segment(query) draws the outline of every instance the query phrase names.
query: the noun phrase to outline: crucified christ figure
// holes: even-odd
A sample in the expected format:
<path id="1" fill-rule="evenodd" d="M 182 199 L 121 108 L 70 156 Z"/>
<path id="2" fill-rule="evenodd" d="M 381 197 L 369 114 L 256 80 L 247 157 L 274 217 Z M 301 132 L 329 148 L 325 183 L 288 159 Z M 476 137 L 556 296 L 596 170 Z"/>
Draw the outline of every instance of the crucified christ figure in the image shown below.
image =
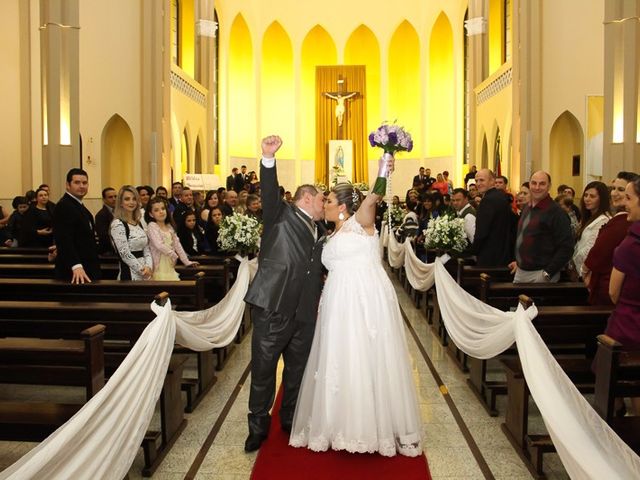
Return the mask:
<path id="1" fill-rule="evenodd" d="M 341 127 L 343 122 L 343 117 L 346 111 L 345 101 L 357 95 L 357 92 L 352 92 L 343 94 L 338 92 L 338 93 L 323 92 L 325 96 L 331 99 L 336 100 L 335 115 L 338 122 L 338 126 Z"/>

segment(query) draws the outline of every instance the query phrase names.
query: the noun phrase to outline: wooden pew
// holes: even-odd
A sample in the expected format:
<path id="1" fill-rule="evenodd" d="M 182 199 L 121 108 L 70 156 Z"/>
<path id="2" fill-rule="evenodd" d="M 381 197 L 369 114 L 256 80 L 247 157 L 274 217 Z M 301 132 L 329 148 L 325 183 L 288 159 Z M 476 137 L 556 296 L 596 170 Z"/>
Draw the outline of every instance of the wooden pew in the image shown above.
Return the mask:
<path id="1" fill-rule="evenodd" d="M 551 283 L 527 283 L 493 282 L 490 275 L 483 273 L 480 277 L 480 300 L 503 311 L 515 309 L 520 294 L 526 295 L 534 301 L 537 307 L 569 305 L 574 306 L 587 305 L 588 292 L 584 284 L 579 282 Z M 487 380 L 488 361 L 469 357 L 467 361 L 470 375 L 467 381 L 469 386 L 481 401 L 491 416 L 497 416 L 496 403 L 496 396 L 506 394 L 506 382 L 502 380 L 494 381 Z M 516 352 L 512 350 L 505 352 L 505 355 L 512 355 Z"/>
<path id="2" fill-rule="evenodd" d="M 41 337 L 53 339 L 70 335 L 81 327 L 99 320 L 106 326 L 103 360 L 108 377 L 118 368 L 133 344 L 155 316 L 147 303 L 65 302 L 42 302 L 0 301 L 0 331 L 7 335 L 24 335 L 35 331 Z M 206 393 L 217 380 L 214 374 L 211 352 L 204 352 L 198 356 L 198 379 L 183 379 L 186 355 L 177 355 L 175 350 L 170 361 L 159 400 L 160 410 L 160 431 L 147 431 L 142 444 L 145 462 L 142 473 L 148 476 L 155 471 L 186 425 L 182 395 L 182 390 L 187 392 L 187 410 L 191 411 L 195 407 L 194 403 L 202 398 L 198 393 L 199 386 L 207 380 L 201 366 L 206 361 L 213 378 L 204 388 Z M 156 300 L 160 305 L 167 301 L 168 295 L 164 293 L 156 296 Z"/>
<path id="3" fill-rule="evenodd" d="M 0 383 L 31 385 L 49 385 L 82 386 L 85 390 L 86 401 L 90 400 L 104 385 L 105 379 L 103 345 L 105 325 L 94 325 L 78 334 L 76 329 L 74 336 L 81 339 L 0 338 Z M 81 408 L 82 404 L 57 403 L 53 402 L 31 402 L 1 401 L 0 406 L 0 440 L 41 441 L 63 424 Z"/>
<path id="4" fill-rule="evenodd" d="M 621 344 L 609 336 L 602 334 L 597 337 L 598 345 L 594 402 L 594 408 L 597 412 L 612 428 L 620 437 L 626 443 L 638 454 L 640 454 L 640 416 L 627 416 L 621 417 L 615 415 L 615 398 L 640 397 L 640 348 L 627 349 Z"/>
<path id="5" fill-rule="evenodd" d="M 534 326 L 562 368 L 579 390 L 586 393 L 593 392 L 595 379 L 591 367 L 596 349 L 596 336 L 605 329 L 607 320 L 611 312 L 611 306 L 579 306 L 538 306 L 538 315 L 533 321 Z M 513 357 L 500 360 L 506 370 L 507 384 L 507 408 L 502 430 L 523 459 L 533 474 L 541 476 L 543 472 L 543 454 L 555 451 L 549 435 L 529 435 L 528 430 L 528 415 L 529 393 L 519 359 Z M 532 304 L 532 300 L 524 295 L 519 300 L 526 308 Z"/>

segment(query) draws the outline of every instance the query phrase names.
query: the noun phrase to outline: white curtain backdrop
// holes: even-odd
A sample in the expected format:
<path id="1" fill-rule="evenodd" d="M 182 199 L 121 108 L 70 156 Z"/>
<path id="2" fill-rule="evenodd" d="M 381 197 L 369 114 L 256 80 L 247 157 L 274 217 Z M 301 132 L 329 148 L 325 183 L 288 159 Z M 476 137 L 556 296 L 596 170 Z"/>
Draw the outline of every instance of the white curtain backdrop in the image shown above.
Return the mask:
<path id="1" fill-rule="evenodd" d="M 157 316 L 146 328 L 123 362 L 104 387 L 67 422 L 27 454 L 0 474 L 0 480 L 53 479 L 57 480 L 78 479 L 95 480 L 99 479 L 120 480 L 127 474 L 135 458 L 152 417 L 164 381 L 175 341 L 197 352 L 223 346 L 232 341 L 243 316 L 245 305 L 243 299 L 251 279 L 257 268 L 257 261 L 244 258 L 240 264 L 236 281 L 224 299 L 214 307 L 201 312 L 173 312 L 170 301 L 162 308 L 152 302 L 151 307 Z"/>
<path id="2" fill-rule="evenodd" d="M 432 264 L 425 264 L 412 254 L 413 248 L 406 248 L 405 253 L 405 268 L 409 281 L 414 288 L 421 289 L 430 284 L 434 269 L 439 308 L 447 331 L 454 342 L 462 351 L 476 358 L 484 359 L 493 358 L 508 348 L 515 342 L 527 384 L 565 468 L 572 479 L 623 479 L 640 478 L 640 458 L 615 433 L 595 411 L 573 384 L 556 361 L 537 332 L 532 322 L 538 313 L 535 305 L 525 310 L 521 305 L 516 312 L 503 312 L 486 304 L 464 291 L 449 274 L 444 266 L 448 258 L 439 258 Z"/>

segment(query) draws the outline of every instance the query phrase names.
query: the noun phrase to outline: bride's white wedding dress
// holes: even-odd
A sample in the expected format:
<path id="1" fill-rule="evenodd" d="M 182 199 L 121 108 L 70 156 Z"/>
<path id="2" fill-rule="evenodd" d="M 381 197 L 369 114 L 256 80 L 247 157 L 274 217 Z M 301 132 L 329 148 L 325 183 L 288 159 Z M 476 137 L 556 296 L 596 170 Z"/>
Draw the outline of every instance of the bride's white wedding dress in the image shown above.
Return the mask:
<path id="1" fill-rule="evenodd" d="M 421 423 L 401 314 L 394 289 L 382 265 L 380 257 L 378 235 L 368 235 L 352 215 L 324 247 L 322 261 L 329 271 L 322 295 L 314 338 L 299 394 L 289 444 L 295 447 L 307 447 L 315 451 L 325 451 L 329 448 L 354 452 L 377 452 L 390 457 L 398 453 L 409 456 L 416 456 L 422 453 Z"/>

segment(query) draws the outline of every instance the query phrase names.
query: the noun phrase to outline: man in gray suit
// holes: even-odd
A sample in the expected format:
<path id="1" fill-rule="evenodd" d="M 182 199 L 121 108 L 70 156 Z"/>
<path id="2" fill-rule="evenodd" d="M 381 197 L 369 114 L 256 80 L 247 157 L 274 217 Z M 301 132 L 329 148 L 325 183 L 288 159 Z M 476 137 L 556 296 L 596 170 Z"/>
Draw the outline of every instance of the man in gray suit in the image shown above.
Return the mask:
<path id="1" fill-rule="evenodd" d="M 280 196 L 274 155 L 283 143 L 279 136 L 270 136 L 262 139 L 262 156 L 260 173 L 264 228 L 261 241 L 258 271 L 244 300 L 253 306 L 252 313 L 253 326 L 252 343 L 251 384 L 248 415 L 249 433 L 245 443 L 245 452 L 256 451 L 267 436 L 271 420 L 269 412 L 274 402 L 277 364 L 281 354 L 284 358 L 283 387 L 283 400 L 280 410 L 281 428 L 290 433 L 297 397 L 314 334 L 318 305 L 323 283 L 321 256 L 325 231 L 319 221 L 324 218 L 324 195 L 314 185 L 303 185 L 297 188 L 292 204 L 285 202 Z"/>

